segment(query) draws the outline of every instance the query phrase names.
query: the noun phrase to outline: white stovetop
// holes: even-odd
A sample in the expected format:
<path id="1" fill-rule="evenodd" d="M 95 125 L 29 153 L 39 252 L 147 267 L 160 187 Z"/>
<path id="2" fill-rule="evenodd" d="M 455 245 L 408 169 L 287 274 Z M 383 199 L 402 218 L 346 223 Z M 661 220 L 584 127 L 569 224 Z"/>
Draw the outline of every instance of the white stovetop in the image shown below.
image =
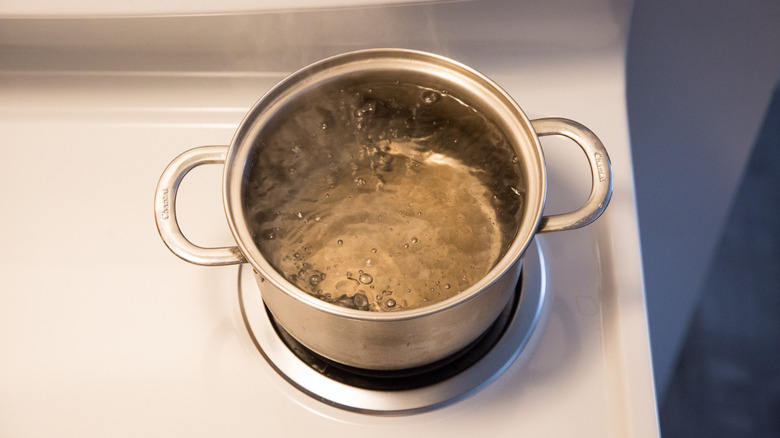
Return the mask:
<path id="1" fill-rule="evenodd" d="M 535 331 L 531 345 L 498 380 L 474 396 L 443 409 L 408 417 L 380 418 L 342 411 L 313 400 L 291 387 L 264 362 L 243 327 L 236 295 L 236 267 L 206 268 L 187 264 L 170 253 L 157 236 L 152 210 L 154 187 L 168 161 L 191 146 L 227 144 L 248 107 L 283 75 L 279 73 L 211 73 L 31 70 L 0 69 L 0 266 L 0 350 L 0 436 L 278 436 L 313 433 L 323 436 L 474 436 L 488 432 L 493 436 L 657 436 L 657 429 L 625 104 L 622 54 L 610 53 L 593 57 L 558 59 L 552 64 L 485 63 L 474 65 L 504 87 L 531 116 L 561 116 L 581 121 L 599 135 L 609 151 L 615 171 L 615 192 L 607 212 L 595 224 L 580 230 L 540 236 L 538 242 L 547 253 L 550 285 L 546 321 Z M 229 245 L 231 240 L 221 207 L 219 167 L 213 166 L 195 169 L 181 186 L 179 212 L 184 233 L 203 246 Z M 587 196 L 589 176 L 583 155 L 563 140 L 544 139 L 550 177 L 548 214 L 574 208 Z"/>
<path id="2" fill-rule="evenodd" d="M 143 16 L 214 14 L 268 12 L 303 10 L 319 10 L 335 8 L 373 7 L 398 4 L 420 3 L 420 0 L 264 0 L 259 2 L 251 0 L 225 0 L 218 2 L 206 0 L 116 0 L 108 2 L 97 2 L 93 0 L 71 0 L 64 2 L 53 0 L 38 0 L 34 2 L 22 0 L 4 0 L 0 7 L 0 16 L 27 18 L 32 17 L 52 17 L 56 18 L 69 17 Z M 428 3 L 435 1 L 461 1 L 459 0 L 427 0 Z"/>

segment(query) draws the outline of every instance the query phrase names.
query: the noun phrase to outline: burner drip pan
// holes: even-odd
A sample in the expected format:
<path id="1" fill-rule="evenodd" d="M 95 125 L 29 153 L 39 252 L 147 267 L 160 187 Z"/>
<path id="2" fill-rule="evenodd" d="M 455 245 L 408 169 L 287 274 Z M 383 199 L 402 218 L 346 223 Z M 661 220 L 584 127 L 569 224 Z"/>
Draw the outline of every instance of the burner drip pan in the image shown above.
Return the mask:
<path id="1" fill-rule="evenodd" d="M 523 262 L 523 270 L 514 297 L 496 321 L 482 336 L 460 351 L 432 364 L 405 370 L 384 371 L 366 370 L 336 363 L 313 352 L 298 342 L 276 323 L 263 303 L 250 269 L 242 264 L 239 268 L 238 292 L 242 315 L 252 341 L 271 366 L 284 378 L 297 388 L 312 397 L 325 403 L 348 410 L 373 414 L 400 415 L 426 411 L 458 401 L 482 389 L 494 380 L 516 359 L 528 342 L 540 316 L 545 295 L 546 276 L 543 255 L 535 241 L 527 250 Z"/>

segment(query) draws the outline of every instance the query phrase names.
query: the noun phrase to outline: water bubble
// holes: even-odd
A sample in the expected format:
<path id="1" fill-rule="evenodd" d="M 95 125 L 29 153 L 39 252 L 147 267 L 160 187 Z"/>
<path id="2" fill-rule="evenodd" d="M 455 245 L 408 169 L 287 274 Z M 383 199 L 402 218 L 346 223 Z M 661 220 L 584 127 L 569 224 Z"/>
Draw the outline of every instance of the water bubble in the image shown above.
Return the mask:
<path id="1" fill-rule="evenodd" d="M 371 251 L 372 253 L 376 253 L 377 252 L 377 248 L 372 248 Z"/>
<path id="2" fill-rule="evenodd" d="M 445 289 L 450 289 L 451 287 L 452 286 L 448 283 L 446 284 L 445 285 Z"/>
<path id="3" fill-rule="evenodd" d="M 391 298 L 386 301 L 386 304 L 388 308 L 392 308 L 396 306 L 396 301 L 393 299 Z"/>
<path id="4" fill-rule="evenodd" d="M 368 300 L 366 295 L 362 292 L 359 292 L 354 295 L 353 300 L 354 300 L 354 304 L 357 308 L 361 308 L 368 305 Z"/>
<path id="5" fill-rule="evenodd" d="M 423 102 L 427 104 L 431 104 L 434 103 L 440 99 L 440 94 L 434 91 L 426 91 L 422 96 Z"/>
<path id="6" fill-rule="evenodd" d="M 369 284 L 373 281 L 373 277 L 369 274 L 365 272 L 361 271 L 360 270 L 360 274 L 358 278 L 359 281 L 364 284 Z"/>
<path id="7" fill-rule="evenodd" d="M 343 244 L 343 240 L 339 239 L 337 242 L 338 245 L 342 245 Z"/>
<path id="8" fill-rule="evenodd" d="M 309 279 L 309 283 L 313 286 L 317 286 L 321 280 L 320 276 L 318 275 L 312 275 Z"/>
<path id="9" fill-rule="evenodd" d="M 415 237 L 414 236 L 411 240 L 411 242 L 415 244 L 418 243 L 419 240 Z"/>
<path id="10" fill-rule="evenodd" d="M 376 102 L 372 101 L 369 101 L 355 111 L 355 118 L 362 118 L 368 115 L 373 114 L 376 110 Z"/>
<path id="11" fill-rule="evenodd" d="M 328 127 L 328 126 L 327 122 L 322 122 L 320 126 L 320 127 L 322 130 L 326 130 Z"/>
<path id="12" fill-rule="evenodd" d="M 516 163 L 518 162 L 518 158 L 515 154 L 515 156 L 513 156 L 511 161 L 513 162 L 511 163 Z"/>
<path id="13" fill-rule="evenodd" d="M 392 295 L 393 293 L 393 291 L 391 290 L 384 290 L 381 292 L 385 295 Z"/>
<path id="14" fill-rule="evenodd" d="M 409 244 L 407 243 L 402 246 L 405 246 L 403 247 L 407 249 L 409 248 Z"/>

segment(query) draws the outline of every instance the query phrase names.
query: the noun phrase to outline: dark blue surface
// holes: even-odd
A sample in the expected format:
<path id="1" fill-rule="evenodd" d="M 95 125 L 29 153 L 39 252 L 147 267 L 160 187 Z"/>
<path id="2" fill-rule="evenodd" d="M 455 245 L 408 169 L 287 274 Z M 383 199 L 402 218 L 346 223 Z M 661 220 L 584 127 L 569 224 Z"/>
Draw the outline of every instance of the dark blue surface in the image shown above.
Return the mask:
<path id="1" fill-rule="evenodd" d="M 780 91 L 776 91 L 751 157 L 706 281 L 704 290 L 665 398 L 659 402 L 661 428 L 664 438 L 687 437 L 780 437 Z"/>

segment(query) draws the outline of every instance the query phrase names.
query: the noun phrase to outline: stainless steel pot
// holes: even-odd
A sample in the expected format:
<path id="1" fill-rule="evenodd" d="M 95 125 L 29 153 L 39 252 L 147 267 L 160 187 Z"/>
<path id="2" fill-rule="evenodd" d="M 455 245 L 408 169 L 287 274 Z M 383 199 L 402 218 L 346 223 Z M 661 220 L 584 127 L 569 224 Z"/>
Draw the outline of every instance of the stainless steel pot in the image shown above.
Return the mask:
<path id="1" fill-rule="evenodd" d="M 454 353 L 480 336 L 498 316 L 511 297 L 521 269 L 523 254 L 536 233 L 566 230 L 582 227 L 597 219 L 607 206 L 612 193 L 612 169 L 607 153 L 599 139 L 587 128 L 570 120 L 550 118 L 530 121 L 510 96 L 481 74 L 463 65 L 440 56 L 416 51 L 392 49 L 378 49 L 353 52 L 332 57 L 311 65 L 289 76 L 259 100 L 240 124 L 230 146 L 210 146 L 191 149 L 172 161 L 161 176 L 155 195 L 155 218 L 160 235 L 172 252 L 186 261 L 202 265 L 223 265 L 249 262 L 253 268 L 264 301 L 276 320 L 297 340 L 312 350 L 337 362 L 366 369 L 395 370 L 428 364 Z M 327 82 L 352 78 L 405 81 L 437 89 L 443 89 L 478 109 L 501 128 L 514 149 L 525 178 L 526 196 L 518 230 L 506 253 L 484 278 L 454 297 L 425 307 L 388 313 L 370 312 L 340 307 L 320 300 L 295 287 L 272 267 L 253 241 L 243 210 L 242 190 L 251 153 L 270 118 L 280 113 L 291 99 L 312 92 Z M 237 247 L 202 248 L 188 241 L 181 232 L 176 220 L 176 193 L 182 178 L 192 168 L 206 164 L 224 165 L 223 184 L 224 209 Z M 542 216 L 546 195 L 546 174 L 544 158 L 538 136 L 563 135 L 575 141 L 585 153 L 591 169 L 592 190 L 584 206 L 573 212 L 549 216 Z"/>

